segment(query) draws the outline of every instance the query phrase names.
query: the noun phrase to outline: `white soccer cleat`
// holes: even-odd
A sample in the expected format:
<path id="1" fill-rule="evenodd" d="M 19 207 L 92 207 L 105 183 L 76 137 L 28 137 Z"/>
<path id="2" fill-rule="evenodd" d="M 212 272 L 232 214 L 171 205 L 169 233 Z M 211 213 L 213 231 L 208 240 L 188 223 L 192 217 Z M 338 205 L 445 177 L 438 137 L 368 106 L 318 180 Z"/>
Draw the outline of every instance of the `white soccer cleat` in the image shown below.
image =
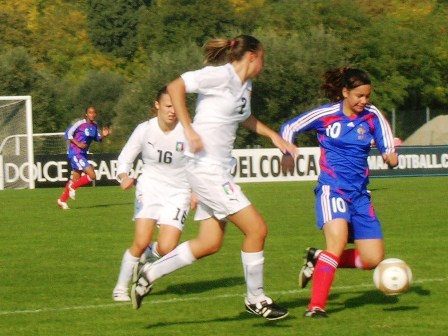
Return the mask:
<path id="1" fill-rule="evenodd" d="M 57 201 L 57 205 L 64 210 L 68 210 L 69 208 L 66 202 L 64 202 L 59 199 Z"/>
<path id="2" fill-rule="evenodd" d="M 127 302 L 131 301 L 131 299 L 128 293 L 128 290 L 126 289 L 119 288 L 115 288 L 113 292 L 113 293 L 112 297 L 115 302 Z"/>

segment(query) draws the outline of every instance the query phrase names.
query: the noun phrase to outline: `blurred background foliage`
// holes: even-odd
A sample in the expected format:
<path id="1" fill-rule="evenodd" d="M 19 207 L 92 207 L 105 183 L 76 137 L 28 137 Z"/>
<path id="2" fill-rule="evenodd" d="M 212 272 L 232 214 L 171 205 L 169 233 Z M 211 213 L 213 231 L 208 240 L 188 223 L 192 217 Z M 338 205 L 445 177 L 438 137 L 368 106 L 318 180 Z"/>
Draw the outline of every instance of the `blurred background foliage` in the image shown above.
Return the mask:
<path id="1" fill-rule="evenodd" d="M 182 73 L 202 66 L 202 46 L 207 39 L 217 37 L 231 38 L 240 34 L 251 34 L 260 39 L 265 47 L 265 71 L 254 81 L 253 114 L 276 130 L 286 120 L 318 104 L 325 102 L 319 89 L 323 72 L 330 68 L 348 65 L 364 69 L 371 75 L 374 88 L 372 100 L 390 120 L 392 110 L 396 111 L 396 136 L 405 138 L 424 123 L 427 107 L 433 115 L 447 113 L 448 95 L 448 2 L 440 0 L 357 0 L 212 0 L 0 0 L 0 95 L 31 95 L 33 99 L 34 129 L 35 133 L 63 131 L 73 121 L 82 117 L 86 106 L 94 103 L 99 109 L 98 123 L 113 128 L 113 136 L 108 138 L 102 150 L 112 152 L 120 150 L 136 125 L 149 117 L 155 94 L 159 88 Z M 272 146 L 267 141 L 241 129 L 237 142 L 237 147 Z M 311 134 L 300 139 L 300 145 L 314 145 L 315 141 Z M 194 107 L 194 97 L 190 98 L 190 107 Z"/>

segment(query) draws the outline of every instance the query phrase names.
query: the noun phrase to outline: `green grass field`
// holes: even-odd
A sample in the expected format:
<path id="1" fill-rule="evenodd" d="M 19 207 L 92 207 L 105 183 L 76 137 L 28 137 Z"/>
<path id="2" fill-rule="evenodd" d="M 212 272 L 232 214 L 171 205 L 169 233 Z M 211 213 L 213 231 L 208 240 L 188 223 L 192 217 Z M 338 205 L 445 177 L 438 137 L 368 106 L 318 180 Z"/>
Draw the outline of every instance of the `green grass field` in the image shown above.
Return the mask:
<path id="1" fill-rule="evenodd" d="M 414 281 L 410 291 L 398 296 L 386 297 L 374 288 L 371 271 L 338 269 L 327 308 L 330 318 L 314 320 L 302 317 L 310 296 L 309 288 L 298 289 L 297 275 L 304 248 L 310 245 L 322 246 L 323 235 L 315 228 L 313 182 L 241 184 L 242 188 L 266 219 L 270 229 L 265 251 L 265 288 L 267 293 L 290 310 L 290 317 L 273 323 L 245 313 L 243 303 L 245 288 L 240 257 L 241 233 L 230 224 L 227 230 L 225 244 L 219 253 L 159 280 L 150 296 L 146 298 L 140 310 L 134 311 L 129 303 L 114 303 L 111 298 L 123 252 L 130 245 L 133 234 L 133 191 L 122 192 L 119 187 L 79 188 L 76 201 L 70 203 L 71 210 L 63 211 L 54 205 L 61 189 L 13 190 L 0 191 L 0 335 L 184 335 L 207 336 L 260 334 L 265 335 L 445 335 L 448 326 L 447 289 L 448 223 L 446 218 L 448 177 L 372 179 L 370 187 L 377 212 L 382 222 L 385 236 L 386 256 L 404 259 L 412 268 Z M 198 225 L 189 218 L 183 241 L 195 235 Z"/>

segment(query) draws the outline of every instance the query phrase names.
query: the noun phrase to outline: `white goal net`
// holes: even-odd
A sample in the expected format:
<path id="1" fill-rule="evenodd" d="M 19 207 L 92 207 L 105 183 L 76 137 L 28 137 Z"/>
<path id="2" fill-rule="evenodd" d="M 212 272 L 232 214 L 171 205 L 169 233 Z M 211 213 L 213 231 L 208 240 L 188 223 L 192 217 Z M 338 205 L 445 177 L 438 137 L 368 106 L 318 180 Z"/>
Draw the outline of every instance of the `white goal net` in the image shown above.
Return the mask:
<path id="1" fill-rule="evenodd" d="M 16 188 L 27 188 L 34 189 L 35 186 L 33 174 L 34 160 L 33 139 L 32 118 L 32 105 L 30 96 L 2 96 L 0 99 L 0 190 Z"/>

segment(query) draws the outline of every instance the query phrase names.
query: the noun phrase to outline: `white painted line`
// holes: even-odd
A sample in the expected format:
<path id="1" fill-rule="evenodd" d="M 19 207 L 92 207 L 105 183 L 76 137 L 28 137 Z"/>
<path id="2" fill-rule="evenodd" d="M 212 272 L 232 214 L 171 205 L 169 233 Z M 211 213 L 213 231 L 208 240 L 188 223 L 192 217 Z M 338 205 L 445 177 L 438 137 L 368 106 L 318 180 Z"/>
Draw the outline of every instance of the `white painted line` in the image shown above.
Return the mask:
<path id="1" fill-rule="evenodd" d="M 24 314 L 31 314 L 49 312 L 57 312 L 75 310 L 83 310 L 119 307 L 126 305 L 131 309 L 131 305 L 130 302 L 116 302 L 116 303 L 92 305 L 75 306 L 69 307 L 47 308 L 10 311 L 0 311 L 0 316 Z M 244 298 L 244 294 L 231 293 L 233 294 L 228 294 L 207 296 L 165 299 L 163 300 L 154 300 L 150 299 L 150 305 L 159 304 L 163 304 L 179 302 L 187 302 L 203 300 L 222 299 L 236 297 Z M 339 290 L 342 290 L 358 288 L 374 288 L 373 283 L 364 283 L 364 284 L 345 286 L 336 286 L 332 287 L 332 292 Z M 268 292 L 271 295 L 280 295 L 293 294 L 310 291 L 307 289 L 292 289 L 294 290 Z M 448 281 L 448 278 L 437 278 L 433 279 L 421 279 L 411 282 L 414 284 L 434 282 L 443 282 Z"/>

